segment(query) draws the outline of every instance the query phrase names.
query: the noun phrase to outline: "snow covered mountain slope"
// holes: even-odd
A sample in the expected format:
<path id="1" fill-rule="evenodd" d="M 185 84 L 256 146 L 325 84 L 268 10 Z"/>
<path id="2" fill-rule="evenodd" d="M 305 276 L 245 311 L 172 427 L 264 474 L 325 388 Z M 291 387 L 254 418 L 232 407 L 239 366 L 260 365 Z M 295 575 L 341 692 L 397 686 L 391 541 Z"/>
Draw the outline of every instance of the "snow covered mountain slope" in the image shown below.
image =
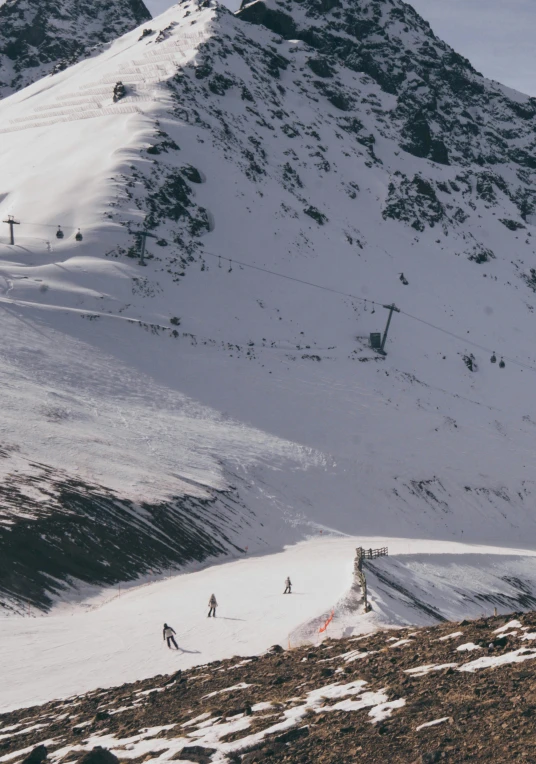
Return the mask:
<path id="1" fill-rule="evenodd" d="M 486 80 L 432 34 L 428 26 L 403 2 L 318 3 L 247 6 L 237 18 L 220 6 L 186 1 L 112 43 L 109 49 L 2 101 L 0 214 L 16 216 L 16 246 L 10 246 L 5 223 L 1 257 L 5 474 L 16 498 L 4 501 L 3 546 L 17 565 L 29 534 L 39 550 L 40 567 L 25 556 L 15 582 L 42 604 L 44 593 L 74 579 L 109 582 L 147 570 L 155 557 L 160 567 L 232 551 L 274 548 L 324 527 L 341 533 L 458 539 L 532 548 L 536 543 L 534 503 L 535 430 L 533 313 L 536 302 L 536 260 L 533 242 L 535 101 Z M 391 301 L 403 311 L 393 316 L 385 359 L 369 349 L 368 333 L 383 330 Z M 208 502 L 208 514 L 174 521 L 185 495 Z M 149 233 L 147 267 L 138 266 L 136 233 L 144 226 Z M 103 509 L 91 515 L 91 532 L 68 536 L 90 506 Z M 78 482 L 74 516 L 61 491 L 74 477 Z M 108 527 L 110 506 L 120 507 L 122 523 Z M 137 542 L 118 543 L 118 534 L 129 525 Z M 94 565 L 74 565 L 81 544 Z M 120 79 L 126 95 L 115 103 L 111 92 Z M 167 554 L 155 554 L 151 537 L 162 538 Z M 192 533 L 188 555 L 176 542 Z M 494 348 L 507 366 L 488 363 Z M 59 223 L 66 238 L 54 238 Z"/>
<path id="2" fill-rule="evenodd" d="M 77 0 L 6 0 L 0 3 L 0 97 L 4 97 L 42 77 L 63 69 L 129 30 L 150 19 L 150 14 L 142 0 L 92 0 L 91 4 Z"/>

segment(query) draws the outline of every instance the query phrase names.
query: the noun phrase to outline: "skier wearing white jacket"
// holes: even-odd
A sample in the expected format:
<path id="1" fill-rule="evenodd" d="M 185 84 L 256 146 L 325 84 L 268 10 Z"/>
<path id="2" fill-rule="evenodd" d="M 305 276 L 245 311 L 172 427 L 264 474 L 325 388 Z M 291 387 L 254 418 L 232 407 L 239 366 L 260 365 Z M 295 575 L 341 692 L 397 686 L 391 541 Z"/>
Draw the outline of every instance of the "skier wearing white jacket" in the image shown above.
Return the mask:
<path id="1" fill-rule="evenodd" d="M 176 633 L 172 627 L 165 623 L 163 629 L 163 639 L 167 641 L 168 648 L 172 649 L 171 648 L 171 642 L 175 647 L 175 649 L 179 649 L 174 637 Z"/>
<path id="2" fill-rule="evenodd" d="M 217 601 L 214 594 L 212 594 L 209 600 L 209 612 L 207 617 L 212 617 L 210 616 L 216 617 L 216 608 L 218 605 Z"/>

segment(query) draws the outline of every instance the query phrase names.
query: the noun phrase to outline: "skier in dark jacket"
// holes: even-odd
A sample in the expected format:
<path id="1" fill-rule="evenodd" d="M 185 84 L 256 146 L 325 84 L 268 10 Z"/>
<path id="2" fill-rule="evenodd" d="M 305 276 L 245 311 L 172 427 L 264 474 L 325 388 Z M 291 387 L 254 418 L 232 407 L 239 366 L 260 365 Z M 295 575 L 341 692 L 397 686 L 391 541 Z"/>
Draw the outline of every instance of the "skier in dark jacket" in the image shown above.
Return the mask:
<path id="1" fill-rule="evenodd" d="M 167 641 L 168 648 L 172 649 L 171 648 L 171 643 L 173 643 L 175 649 L 179 649 L 174 637 L 176 633 L 172 627 L 165 623 L 163 629 L 163 639 Z"/>
<path id="2" fill-rule="evenodd" d="M 290 578 L 288 576 L 285 582 L 285 587 L 284 594 L 289 593 L 291 593 L 291 589 L 292 585 Z"/>
<path id="3" fill-rule="evenodd" d="M 209 600 L 209 610 L 208 617 L 212 617 L 210 616 L 216 617 L 216 608 L 218 605 L 217 601 L 214 594 L 212 594 Z"/>

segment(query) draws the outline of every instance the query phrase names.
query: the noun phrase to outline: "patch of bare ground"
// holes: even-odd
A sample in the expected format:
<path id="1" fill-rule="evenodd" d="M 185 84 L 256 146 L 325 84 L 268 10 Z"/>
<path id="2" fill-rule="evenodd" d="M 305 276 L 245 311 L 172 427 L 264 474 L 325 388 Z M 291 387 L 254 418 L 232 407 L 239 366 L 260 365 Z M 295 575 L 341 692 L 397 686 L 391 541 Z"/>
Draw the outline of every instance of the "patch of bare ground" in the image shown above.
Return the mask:
<path id="1" fill-rule="evenodd" d="M 74 764 L 99 744 L 120 759 L 138 764 L 150 761 L 241 762 L 245 764 L 291 762 L 338 764 L 354 761 L 431 764 L 435 762 L 536 762 L 536 613 L 524 613 L 416 629 L 409 628 L 311 645 L 287 651 L 276 648 L 261 656 L 232 659 L 81 696 L 0 715 L 0 762 L 22 763 L 36 746 L 45 743 L 47 757 L 38 762 Z"/>

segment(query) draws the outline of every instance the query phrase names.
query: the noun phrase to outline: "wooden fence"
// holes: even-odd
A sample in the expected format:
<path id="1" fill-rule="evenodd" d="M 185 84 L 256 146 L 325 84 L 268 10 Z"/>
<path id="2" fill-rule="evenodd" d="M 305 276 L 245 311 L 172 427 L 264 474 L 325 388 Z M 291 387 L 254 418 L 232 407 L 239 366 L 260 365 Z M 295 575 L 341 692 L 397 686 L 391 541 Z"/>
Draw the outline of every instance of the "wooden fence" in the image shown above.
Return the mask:
<path id="1" fill-rule="evenodd" d="M 370 606 L 368 602 L 366 578 L 362 569 L 363 567 L 363 561 L 367 559 L 374 559 L 388 555 L 388 548 L 386 547 L 375 549 L 365 549 L 362 547 L 356 548 L 356 556 L 354 564 L 355 579 L 357 583 L 361 588 L 364 600 L 365 612 L 370 611 Z"/>
<path id="2" fill-rule="evenodd" d="M 370 548 L 365 550 L 362 546 L 356 549 L 357 558 L 362 560 L 367 559 L 375 559 L 384 556 L 388 556 L 388 547 L 386 547 L 375 549 Z"/>
<path id="3" fill-rule="evenodd" d="M 379 557 L 388 555 L 388 547 L 373 549 L 364 550 L 365 554 L 365 559 L 374 559 Z"/>

